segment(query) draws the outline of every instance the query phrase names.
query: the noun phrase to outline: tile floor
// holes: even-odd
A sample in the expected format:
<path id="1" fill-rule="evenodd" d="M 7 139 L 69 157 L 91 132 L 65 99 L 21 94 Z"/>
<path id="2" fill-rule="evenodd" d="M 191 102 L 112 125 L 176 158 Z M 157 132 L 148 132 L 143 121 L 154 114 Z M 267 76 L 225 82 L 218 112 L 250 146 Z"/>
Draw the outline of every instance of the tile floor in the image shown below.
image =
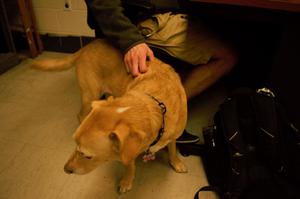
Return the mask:
<path id="1" fill-rule="evenodd" d="M 71 136 L 74 131 L 78 126 L 77 115 L 80 108 L 79 90 L 76 81 L 74 68 L 63 72 L 43 72 L 34 70 L 29 67 L 33 59 L 27 59 L 17 66 L 0 76 L 0 199 L 121 199 L 192 199 L 198 188 L 207 184 L 200 157 L 195 156 L 181 157 L 188 167 L 189 171 L 187 174 L 179 174 L 174 172 L 168 164 L 167 160 L 166 151 L 159 152 L 155 161 L 144 163 L 140 160 L 137 161 L 137 172 L 133 190 L 123 195 L 118 195 L 117 186 L 123 171 L 122 165 L 117 162 L 106 163 L 90 174 L 82 176 L 68 175 L 63 172 L 63 166 L 75 146 Z M 189 119 L 187 128 L 190 132 L 200 136 L 202 127 L 211 123 L 212 117 L 222 99 L 224 91 L 219 85 L 189 103 Z M 45 52 L 38 58 L 57 57 L 66 56 L 62 53 Z M 214 194 L 208 193 L 200 198 L 204 199 L 215 198 Z"/>

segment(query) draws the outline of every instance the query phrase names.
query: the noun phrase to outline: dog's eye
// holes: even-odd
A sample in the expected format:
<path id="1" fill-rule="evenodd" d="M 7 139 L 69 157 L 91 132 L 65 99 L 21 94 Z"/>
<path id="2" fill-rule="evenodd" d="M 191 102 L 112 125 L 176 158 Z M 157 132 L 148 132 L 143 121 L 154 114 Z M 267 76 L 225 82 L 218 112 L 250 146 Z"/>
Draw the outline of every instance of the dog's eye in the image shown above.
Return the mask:
<path id="1" fill-rule="evenodd" d="M 79 153 L 81 157 L 83 157 L 87 159 L 92 159 L 92 156 L 87 156 L 82 152 L 78 151 L 78 153 Z"/>

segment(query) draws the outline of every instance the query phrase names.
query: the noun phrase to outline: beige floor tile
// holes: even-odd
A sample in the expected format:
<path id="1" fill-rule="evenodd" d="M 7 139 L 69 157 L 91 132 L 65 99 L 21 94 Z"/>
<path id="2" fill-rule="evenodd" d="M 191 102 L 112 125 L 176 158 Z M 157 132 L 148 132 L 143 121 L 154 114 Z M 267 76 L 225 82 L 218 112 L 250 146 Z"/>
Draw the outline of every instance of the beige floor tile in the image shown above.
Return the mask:
<path id="1" fill-rule="evenodd" d="M 0 173 L 1 175 L 2 171 L 9 167 L 10 167 L 11 163 L 12 160 L 17 156 L 24 146 L 25 144 L 21 142 L 9 141 L 0 139 Z"/>
<path id="2" fill-rule="evenodd" d="M 51 199 L 56 198 L 59 192 L 61 192 L 63 186 L 66 182 L 68 178 L 63 172 L 63 165 L 66 160 L 67 156 L 66 152 L 59 151 L 52 149 L 44 148 L 37 146 L 26 144 L 10 163 L 10 166 L 5 168 L 0 174 L 0 195 L 5 198 L 14 199 L 18 198 L 27 199 L 38 198 Z"/>
<path id="3" fill-rule="evenodd" d="M 80 107 L 80 101 L 79 92 L 74 73 L 74 70 L 64 71 L 60 73 L 47 73 L 34 70 L 29 68 L 29 61 L 26 61 L 21 64 L 0 77 L 1 92 L 0 105 L 1 131 L 0 138 L 8 140 L 12 140 L 25 142 L 48 147 L 63 147 L 66 140 L 70 140 L 72 134 L 78 125 L 77 117 Z"/>

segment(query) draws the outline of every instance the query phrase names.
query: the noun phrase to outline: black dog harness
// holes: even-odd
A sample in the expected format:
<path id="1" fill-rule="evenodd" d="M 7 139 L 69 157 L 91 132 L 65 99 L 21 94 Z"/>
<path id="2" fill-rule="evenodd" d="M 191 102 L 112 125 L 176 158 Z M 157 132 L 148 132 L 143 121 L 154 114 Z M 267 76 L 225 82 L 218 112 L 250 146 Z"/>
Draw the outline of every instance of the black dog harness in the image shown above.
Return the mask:
<path id="1" fill-rule="evenodd" d="M 148 158 L 149 159 L 154 160 L 151 157 L 155 158 L 154 157 L 154 153 L 153 155 L 150 151 L 150 147 L 153 146 L 159 141 L 163 134 L 165 130 L 164 131 L 165 125 L 165 116 L 167 109 L 164 103 L 162 102 L 161 102 L 151 95 L 147 94 L 149 96 L 158 103 L 159 108 L 160 107 L 162 114 L 163 118 L 162 116 L 162 125 L 155 140 L 151 143 L 149 147 L 146 151 L 144 157 Z"/>
<path id="2" fill-rule="evenodd" d="M 164 132 L 165 124 L 165 115 L 167 110 L 165 104 L 162 102 L 161 102 L 154 97 L 148 94 L 151 98 L 157 102 L 162 112 L 163 117 L 162 118 L 162 125 L 156 138 L 152 143 L 150 146 L 150 147 L 154 145 L 159 141 L 162 136 Z"/>

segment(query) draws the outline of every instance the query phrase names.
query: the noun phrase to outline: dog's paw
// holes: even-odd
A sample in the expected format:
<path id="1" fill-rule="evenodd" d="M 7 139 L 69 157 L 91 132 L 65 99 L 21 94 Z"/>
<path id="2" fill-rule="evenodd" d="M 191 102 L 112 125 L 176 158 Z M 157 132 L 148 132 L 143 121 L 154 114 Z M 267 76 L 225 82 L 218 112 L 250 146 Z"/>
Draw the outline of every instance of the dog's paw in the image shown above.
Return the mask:
<path id="1" fill-rule="evenodd" d="M 149 162 L 147 161 L 155 160 L 155 154 L 154 154 L 150 152 L 146 152 L 148 153 L 144 154 L 143 159 L 144 162 Z"/>
<path id="2" fill-rule="evenodd" d="M 132 186 L 132 182 L 129 182 L 125 180 L 123 180 L 120 182 L 119 191 L 121 194 L 122 194 L 127 192 L 131 190 Z"/>
<path id="3" fill-rule="evenodd" d="M 183 162 L 179 160 L 177 161 L 170 162 L 170 164 L 176 172 L 181 173 L 186 173 L 188 172 L 187 168 Z"/>

